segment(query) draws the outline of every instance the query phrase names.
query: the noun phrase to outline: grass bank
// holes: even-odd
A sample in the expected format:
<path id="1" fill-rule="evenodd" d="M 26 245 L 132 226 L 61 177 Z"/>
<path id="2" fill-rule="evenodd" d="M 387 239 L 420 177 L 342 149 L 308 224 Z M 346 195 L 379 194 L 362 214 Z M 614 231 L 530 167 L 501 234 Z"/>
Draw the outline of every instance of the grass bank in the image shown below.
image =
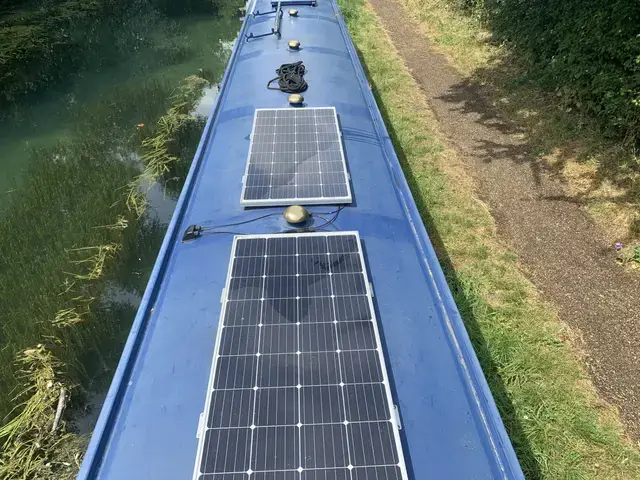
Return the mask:
<path id="1" fill-rule="evenodd" d="M 583 369 L 578 353 L 572 345 L 570 331 L 560 323 L 554 311 L 539 298 L 534 288 L 520 271 L 516 256 L 497 241 L 494 222 L 488 210 L 475 196 L 474 188 L 455 153 L 444 146 L 436 121 L 418 87 L 382 29 L 380 23 L 364 0 L 340 0 L 340 4 L 352 36 L 367 70 L 370 81 L 414 196 L 431 237 L 503 419 L 526 475 L 530 479 L 627 479 L 640 477 L 640 451 L 626 440 L 615 411 L 599 400 Z M 414 99 L 410 104 L 405 101 L 407 97 Z"/>
<path id="2" fill-rule="evenodd" d="M 417 20 L 434 44 L 470 82 L 481 87 L 512 132 L 523 136 L 530 147 L 545 163 L 552 174 L 558 175 L 565 185 L 565 201 L 578 202 L 586 208 L 606 234 L 612 249 L 618 241 L 624 245 L 619 254 L 620 261 L 636 268 L 640 267 L 640 159 L 634 146 L 638 138 L 621 139 L 609 136 L 598 119 L 576 106 L 576 99 L 560 87 L 552 89 L 532 65 L 529 57 L 505 43 L 477 10 L 458 9 L 451 5 L 460 5 L 465 2 L 453 0 L 398 0 L 406 7 L 406 11 Z M 561 76 L 555 79 L 556 84 L 562 81 Z"/>

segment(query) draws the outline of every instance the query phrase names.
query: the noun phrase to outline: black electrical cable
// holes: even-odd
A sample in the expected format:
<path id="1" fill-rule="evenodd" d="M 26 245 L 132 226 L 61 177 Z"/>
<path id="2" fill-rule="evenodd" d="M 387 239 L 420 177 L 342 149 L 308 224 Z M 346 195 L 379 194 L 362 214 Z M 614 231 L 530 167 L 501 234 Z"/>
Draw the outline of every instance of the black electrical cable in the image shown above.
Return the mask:
<path id="1" fill-rule="evenodd" d="M 201 227 L 202 232 L 206 232 L 212 230 L 225 227 L 229 227 L 242 225 L 254 222 L 269 217 L 282 215 L 280 212 L 275 212 L 267 214 L 247 220 L 238 222 L 211 226 L 203 225 Z M 310 216 L 316 216 L 326 221 L 328 221 L 320 215 L 334 215 L 340 212 L 340 211 L 344 207 L 340 207 L 334 211 L 328 212 L 320 212 L 318 213 L 310 212 Z"/>
<path id="2" fill-rule="evenodd" d="M 342 206 L 333 211 L 327 212 L 311 212 L 312 217 L 313 216 L 326 215 L 333 215 L 340 211 L 345 206 Z"/>
<path id="3" fill-rule="evenodd" d="M 188 228 L 182 241 L 188 241 L 193 240 L 204 234 L 220 234 L 243 235 L 247 235 L 247 233 L 232 231 L 228 231 L 216 230 L 219 228 L 238 226 L 254 222 L 269 217 L 282 215 L 278 211 L 243 221 L 219 225 L 205 226 L 193 225 Z M 344 206 L 342 206 L 331 212 L 310 213 L 311 216 L 315 216 L 325 221 L 325 223 L 318 226 L 302 227 L 285 230 L 280 233 L 296 233 L 313 232 L 329 226 L 338 231 L 340 229 L 334 224 Z M 325 218 L 323 215 L 334 215 L 329 219 Z"/>
<path id="4" fill-rule="evenodd" d="M 246 224 L 266 218 L 273 216 L 278 216 L 282 214 L 280 212 L 276 212 L 268 214 L 240 222 L 218 225 L 210 226 L 202 225 L 202 231 L 208 231 L 219 228 L 237 226 Z"/>
<path id="5" fill-rule="evenodd" d="M 334 229 L 333 230 L 339 231 L 339 228 L 333 224 L 329 219 L 328 221 L 325 217 L 319 216 L 317 216 L 321 219 L 325 221 L 325 223 L 317 227 L 313 227 L 316 229 L 321 229 L 325 227 L 326 226 L 330 226 Z"/>
<path id="6" fill-rule="evenodd" d="M 308 84 L 303 78 L 306 70 L 301 60 L 297 62 L 288 64 L 282 64 L 276 71 L 278 76 L 270 80 L 267 84 L 267 89 L 280 90 L 287 93 L 298 93 L 306 91 Z M 269 86 L 276 80 L 278 81 L 278 88 Z"/>
<path id="7" fill-rule="evenodd" d="M 329 225 L 331 225 L 334 229 L 339 230 L 339 229 L 334 223 L 337 219 L 344 206 L 340 206 L 335 212 L 332 218 L 328 220 L 324 219 L 324 218 L 317 215 L 318 216 L 324 220 L 325 220 L 325 223 L 316 227 L 312 227 L 316 230 L 318 230 L 325 227 Z"/>
<path id="8" fill-rule="evenodd" d="M 214 235 L 216 234 L 220 234 L 239 235 L 249 235 L 249 234 L 245 232 L 225 231 L 208 231 L 205 233 Z"/>

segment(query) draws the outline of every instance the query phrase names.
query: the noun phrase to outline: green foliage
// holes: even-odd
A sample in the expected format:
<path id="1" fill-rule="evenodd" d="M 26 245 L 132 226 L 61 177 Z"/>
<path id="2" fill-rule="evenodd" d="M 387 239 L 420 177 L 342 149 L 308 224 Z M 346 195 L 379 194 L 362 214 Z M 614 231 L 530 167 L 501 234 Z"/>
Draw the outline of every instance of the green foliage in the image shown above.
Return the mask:
<path id="1" fill-rule="evenodd" d="M 640 136 L 640 5 L 636 0 L 569 0 L 560 2 L 553 0 L 447 0 L 454 6 L 480 16 L 492 31 L 497 40 L 507 42 L 523 59 L 529 70 L 529 75 L 545 87 L 556 91 L 565 108 L 581 111 L 600 119 L 608 133 L 637 142 Z"/>
<path id="2" fill-rule="evenodd" d="M 619 263 L 626 264 L 630 265 L 633 268 L 640 268 L 640 244 L 631 244 L 633 245 L 626 246 L 619 251 L 617 259 Z"/>

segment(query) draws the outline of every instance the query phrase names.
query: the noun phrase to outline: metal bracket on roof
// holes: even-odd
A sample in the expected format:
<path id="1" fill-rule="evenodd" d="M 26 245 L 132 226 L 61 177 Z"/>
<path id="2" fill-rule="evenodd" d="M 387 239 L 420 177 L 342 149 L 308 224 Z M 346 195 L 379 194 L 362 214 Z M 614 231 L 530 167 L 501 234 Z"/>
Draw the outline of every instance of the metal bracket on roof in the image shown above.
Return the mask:
<path id="1" fill-rule="evenodd" d="M 204 412 L 201 412 L 199 418 L 198 425 L 196 434 L 196 438 L 200 439 L 203 435 L 205 423 Z"/>
<path id="2" fill-rule="evenodd" d="M 279 4 L 284 7 L 289 6 L 310 6 L 317 7 L 317 0 L 272 0 L 271 5 L 274 7 Z"/>
<path id="3" fill-rule="evenodd" d="M 252 14 L 254 17 L 274 13 L 276 14 L 275 18 L 274 25 L 271 29 L 271 32 L 257 35 L 255 35 L 252 33 L 245 35 L 246 42 L 252 39 L 275 35 L 280 39 L 281 33 L 281 23 L 283 15 L 281 4 L 282 2 L 279 1 L 275 10 L 274 11 L 261 13 L 258 11 Z"/>
<path id="4" fill-rule="evenodd" d="M 395 415 L 396 423 L 398 430 L 402 430 L 402 425 L 400 417 L 399 410 L 397 405 L 393 405 L 393 411 Z"/>
<path id="5" fill-rule="evenodd" d="M 192 241 L 200 237 L 202 233 L 202 226 L 193 224 L 188 227 L 185 231 L 182 238 L 182 243 Z"/>
<path id="6" fill-rule="evenodd" d="M 270 14 L 277 13 L 277 8 L 275 8 L 273 10 L 266 12 L 261 12 L 258 10 L 257 10 L 253 13 L 252 14 L 253 17 L 261 16 Z M 275 6 L 277 7 L 277 5 Z"/>

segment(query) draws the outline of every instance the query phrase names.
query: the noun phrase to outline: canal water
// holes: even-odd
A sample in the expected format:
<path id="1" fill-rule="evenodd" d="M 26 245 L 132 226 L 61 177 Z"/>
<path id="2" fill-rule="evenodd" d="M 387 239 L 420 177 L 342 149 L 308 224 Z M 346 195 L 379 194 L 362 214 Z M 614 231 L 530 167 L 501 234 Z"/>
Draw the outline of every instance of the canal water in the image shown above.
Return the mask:
<path id="1" fill-rule="evenodd" d="M 76 129 L 103 99 L 113 100 L 114 94 L 126 88 L 130 98 L 119 98 L 121 102 L 134 101 L 136 90 L 142 91 L 145 85 L 155 82 L 175 87 L 181 79 L 205 69 L 213 73 L 214 79 L 220 79 L 240 24 L 237 16 L 239 1 L 232 2 L 236 6 L 221 12 L 224 16 L 192 15 L 168 19 L 160 17 L 151 22 L 138 22 L 140 33 L 131 32 L 133 41 L 128 55 L 121 55 L 118 62 L 104 67 L 97 65 L 93 69 L 75 73 L 68 79 L 28 98 L 12 111 L 10 116 L 0 123 L 0 192 L 4 194 L 11 190 L 27 167 L 30 154 L 34 148 L 49 146 L 61 140 L 73 140 Z M 132 113 L 121 120 L 132 126 L 139 124 L 134 105 L 122 104 L 119 109 Z M 157 98 L 158 104 L 163 105 L 167 98 Z M 136 39 L 142 46 L 136 47 Z"/>
<path id="2" fill-rule="evenodd" d="M 52 347 L 78 382 L 81 401 L 74 402 L 76 425 L 80 433 L 90 432 L 118 360 L 180 190 L 183 174 L 144 187 L 149 207 L 143 217 L 128 228 L 117 253 L 115 265 L 89 287 L 81 287 L 83 280 L 78 274 L 69 282 L 69 271 L 87 265 L 73 253 L 84 251 L 89 241 L 102 242 L 101 232 L 112 232 L 112 226 L 99 223 L 124 201 L 122 191 L 140 172 L 140 144 L 146 132 L 168 111 L 177 88 L 188 76 L 199 75 L 210 81 L 191 113 L 202 117 L 174 154 L 180 157 L 184 174 L 193 155 L 241 23 L 239 8 L 245 3 L 241 0 L 229 0 L 205 13 L 164 12 L 149 6 L 155 3 L 138 0 L 145 7 L 121 20 L 123 28 L 111 44 L 93 45 L 85 50 L 90 57 L 74 63 L 73 71 L 56 73 L 54 82 L 18 98 L 0 112 L 0 357 L 0 420 L 9 412 L 16 367 L 10 367 L 12 357 L 38 343 L 47 343 L 57 313 L 65 308 L 62 298 L 75 288 L 87 297 L 88 324 L 78 325 L 83 333 L 62 333 Z M 9 17 L 0 11 L 0 29 Z"/>

